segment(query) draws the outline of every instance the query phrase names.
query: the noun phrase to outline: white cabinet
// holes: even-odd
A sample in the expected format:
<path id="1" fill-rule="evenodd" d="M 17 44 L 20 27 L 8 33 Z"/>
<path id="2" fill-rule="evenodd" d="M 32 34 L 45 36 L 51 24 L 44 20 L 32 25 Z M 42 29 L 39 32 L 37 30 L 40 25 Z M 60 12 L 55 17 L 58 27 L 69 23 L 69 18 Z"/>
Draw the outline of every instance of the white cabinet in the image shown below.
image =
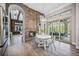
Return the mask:
<path id="1" fill-rule="evenodd" d="M 2 45 L 2 41 L 3 35 L 3 30 L 2 19 L 2 8 L 0 6 L 0 47 Z"/>
<path id="2" fill-rule="evenodd" d="M 2 21 L 2 8 L 0 6 L 0 56 L 1 54 L 1 49 L 2 47 L 1 48 L 2 42 L 2 25 L 1 27 Z"/>
<path id="3" fill-rule="evenodd" d="M 5 34 L 4 31 L 5 33 L 4 28 L 4 21 L 3 21 L 5 16 L 3 15 L 5 15 L 4 12 L 3 8 L 1 6 L 0 9 L 0 55 L 3 55 L 4 51 L 5 53 L 6 48 L 8 45 L 7 44 L 8 40 L 9 39 L 5 38 Z"/>

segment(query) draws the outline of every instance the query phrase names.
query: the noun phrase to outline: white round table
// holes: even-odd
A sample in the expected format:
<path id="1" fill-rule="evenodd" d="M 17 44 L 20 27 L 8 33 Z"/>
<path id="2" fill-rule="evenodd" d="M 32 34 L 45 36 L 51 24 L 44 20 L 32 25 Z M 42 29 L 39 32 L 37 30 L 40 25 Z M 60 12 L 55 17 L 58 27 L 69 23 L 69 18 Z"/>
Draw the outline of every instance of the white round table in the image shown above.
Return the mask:
<path id="1" fill-rule="evenodd" d="M 49 35 L 37 35 L 35 36 L 39 39 L 42 39 L 44 43 L 44 48 L 46 51 L 46 47 L 47 45 L 46 44 L 48 39 L 51 39 L 51 36 Z"/>

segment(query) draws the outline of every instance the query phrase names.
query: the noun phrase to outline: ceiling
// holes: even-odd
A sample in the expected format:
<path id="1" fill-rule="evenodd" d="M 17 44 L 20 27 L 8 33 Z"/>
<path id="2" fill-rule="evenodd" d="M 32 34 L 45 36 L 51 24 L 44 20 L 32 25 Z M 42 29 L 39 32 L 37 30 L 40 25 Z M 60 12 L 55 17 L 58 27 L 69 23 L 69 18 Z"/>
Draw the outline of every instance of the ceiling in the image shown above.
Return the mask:
<path id="1" fill-rule="evenodd" d="M 49 12 L 58 8 L 64 5 L 70 4 L 68 3 L 23 3 L 33 9 L 45 14 L 45 15 Z"/>

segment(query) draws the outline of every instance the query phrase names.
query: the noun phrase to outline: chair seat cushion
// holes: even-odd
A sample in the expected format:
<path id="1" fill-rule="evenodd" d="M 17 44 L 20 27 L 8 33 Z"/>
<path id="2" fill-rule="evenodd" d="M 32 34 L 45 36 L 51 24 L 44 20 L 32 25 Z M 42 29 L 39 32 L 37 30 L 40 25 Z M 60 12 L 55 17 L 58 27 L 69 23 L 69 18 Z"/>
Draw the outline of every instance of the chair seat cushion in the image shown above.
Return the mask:
<path id="1" fill-rule="evenodd" d="M 47 41 L 47 45 L 48 45 L 52 43 L 52 39 L 48 39 Z"/>

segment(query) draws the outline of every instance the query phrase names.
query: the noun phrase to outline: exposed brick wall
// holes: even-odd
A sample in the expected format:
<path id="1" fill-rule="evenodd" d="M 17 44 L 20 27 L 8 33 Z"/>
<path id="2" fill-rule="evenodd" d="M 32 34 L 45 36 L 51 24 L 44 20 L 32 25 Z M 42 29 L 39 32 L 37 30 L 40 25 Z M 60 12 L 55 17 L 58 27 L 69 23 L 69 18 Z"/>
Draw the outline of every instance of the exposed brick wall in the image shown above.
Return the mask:
<path id="1" fill-rule="evenodd" d="M 25 23 L 25 34 L 26 36 L 24 37 L 28 37 L 28 33 L 29 31 L 33 31 L 37 32 L 38 30 L 38 26 L 37 26 L 39 23 L 40 17 L 38 16 L 42 15 L 43 15 L 43 14 L 30 8 L 29 7 L 24 5 L 25 4 L 19 3 L 11 3 L 13 4 L 19 5 L 24 11 L 25 13 L 25 21 L 24 19 Z M 10 3 L 7 3 L 6 6 L 6 11 L 8 11 L 8 7 L 12 4 Z M 35 27 L 36 24 L 36 29 Z"/>

